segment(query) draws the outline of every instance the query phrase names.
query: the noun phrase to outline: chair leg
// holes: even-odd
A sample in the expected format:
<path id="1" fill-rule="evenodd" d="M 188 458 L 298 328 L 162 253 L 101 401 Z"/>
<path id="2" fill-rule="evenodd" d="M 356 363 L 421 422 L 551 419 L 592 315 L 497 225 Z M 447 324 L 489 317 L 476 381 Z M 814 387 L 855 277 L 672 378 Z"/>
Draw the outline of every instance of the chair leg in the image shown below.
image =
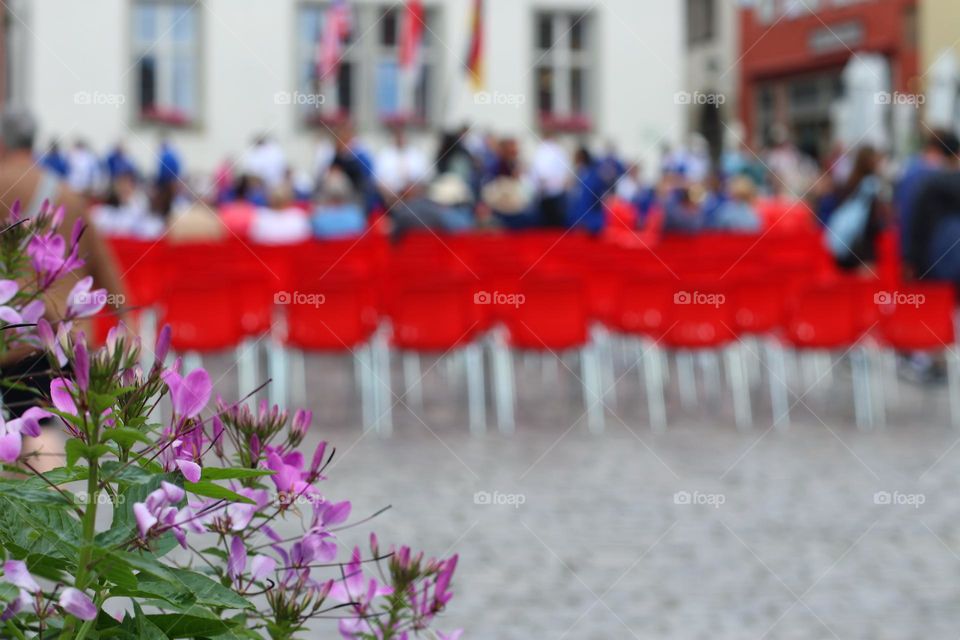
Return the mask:
<path id="1" fill-rule="evenodd" d="M 587 344 L 580 350 L 581 372 L 584 396 L 584 404 L 588 417 L 588 427 L 592 433 L 598 434 L 603 432 L 605 427 L 605 415 L 602 394 L 598 357 L 595 344 Z"/>
<path id="2" fill-rule="evenodd" d="M 697 393 L 695 377 L 694 358 L 690 352 L 678 352 L 676 356 L 677 366 L 677 374 L 681 403 L 684 409 L 689 410 L 694 408 L 697 403 Z"/>
<path id="3" fill-rule="evenodd" d="M 421 364 L 419 352 L 405 352 L 402 357 L 402 363 L 404 382 L 405 395 L 410 401 L 416 411 L 423 411 L 423 387 L 421 379 Z"/>
<path id="4" fill-rule="evenodd" d="M 377 414 L 375 420 L 375 427 L 379 435 L 388 436 L 392 434 L 393 423 L 392 418 L 392 382 L 389 346 L 385 334 L 375 336 L 373 350 L 375 381 Z"/>
<path id="5" fill-rule="evenodd" d="M 138 334 L 144 347 L 141 351 L 141 367 L 147 373 L 154 364 L 155 357 L 152 351 L 155 347 L 157 335 L 157 315 L 155 309 L 151 307 L 141 310 L 139 314 Z"/>
<path id="6" fill-rule="evenodd" d="M 882 353 L 882 374 L 884 381 L 884 393 L 889 406 L 891 405 L 895 407 L 900 404 L 900 387 L 897 372 L 897 355 L 896 351 L 889 349 L 885 349 Z"/>
<path id="7" fill-rule="evenodd" d="M 960 429 L 960 358 L 954 348 L 948 348 L 946 352 L 946 359 L 949 397 L 952 421 L 954 428 Z"/>
<path id="8" fill-rule="evenodd" d="M 492 345 L 492 357 L 494 392 L 498 426 L 501 433 L 506 434 L 513 434 L 515 430 L 515 416 L 513 391 L 514 387 L 513 359 L 510 351 L 501 336 L 495 336 Z"/>
<path id="9" fill-rule="evenodd" d="M 249 395 L 245 404 L 253 409 L 256 405 L 256 397 L 251 392 L 256 388 L 259 375 L 258 368 L 259 352 L 256 342 L 248 338 L 239 345 L 236 350 L 238 377 L 238 397 L 242 398 Z"/>
<path id="10" fill-rule="evenodd" d="M 307 391 L 306 376 L 307 372 L 305 352 L 299 349 L 295 349 L 290 352 L 291 400 L 294 407 L 299 407 L 307 402 Z"/>
<path id="11" fill-rule="evenodd" d="M 464 352 L 468 392 L 468 399 L 471 435 L 482 435 L 486 429 L 486 398 L 484 380 L 484 371 L 483 354 L 481 348 L 478 344 L 470 344 L 465 348 Z"/>
<path id="12" fill-rule="evenodd" d="M 749 384 L 744 368 L 742 354 L 739 345 L 731 345 L 726 351 L 728 377 L 733 396 L 734 411 L 738 429 L 746 430 L 752 427 L 752 413 Z"/>
<path id="13" fill-rule="evenodd" d="M 643 376 L 645 385 L 651 428 L 656 433 L 664 433 L 667 427 L 666 410 L 665 406 L 664 387 L 663 358 L 659 348 L 651 345 L 643 355 Z"/>
<path id="14" fill-rule="evenodd" d="M 615 412 L 618 410 L 618 402 L 616 386 L 616 366 L 613 339 L 613 335 L 602 326 L 598 326 L 594 331 L 596 342 L 598 347 L 600 384 L 604 404 L 609 407 Z"/>
<path id="15" fill-rule="evenodd" d="M 773 416 L 773 425 L 780 430 L 787 430 L 790 425 L 789 389 L 787 375 L 786 357 L 782 346 L 770 340 L 765 346 L 766 354 L 770 369 L 768 373 L 768 378 Z"/>
<path id="16" fill-rule="evenodd" d="M 373 428 L 377 409 L 374 403 L 374 384 L 372 354 L 370 345 L 366 344 L 356 350 L 353 357 L 354 372 L 357 391 L 361 404 L 361 418 L 364 432 L 368 431 Z"/>
<path id="17" fill-rule="evenodd" d="M 855 396 L 854 400 L 856 421 L 858 428 L 864 431 L 870 430 L 873 424 L 871 406 L 872 402 L 869 376 L 867 371 L 868 365 L 866 355 L 862 348 L 854 349 L 850 354 Z"/>
<path id="18" fill-rule="evenodd" d="M 886 414 L 887 405 L 886 392 L 883 376 L 883 363 L 882 354 L 879 348 L 870 348 L 866 350 L 867 370 L 871 393 L 871 416 L 877 428 L 884 429 L 887 423 Z"/>
<path id="19" fill-rule="evenodd" d="M 285 346 L 275 340 L 270 342 L 268 348 L 267 357 L 268 371 L 271 381 L 268 392 L 269 402 L 273 405 L 286 406 L 288 398 L 287 373 L 287 360 Z"/>

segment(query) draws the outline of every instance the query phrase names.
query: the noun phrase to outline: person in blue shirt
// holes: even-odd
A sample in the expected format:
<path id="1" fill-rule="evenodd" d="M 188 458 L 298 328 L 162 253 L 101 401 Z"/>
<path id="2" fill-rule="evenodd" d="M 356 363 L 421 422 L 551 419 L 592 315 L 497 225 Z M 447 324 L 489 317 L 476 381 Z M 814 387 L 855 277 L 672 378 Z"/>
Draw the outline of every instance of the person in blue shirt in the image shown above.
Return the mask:
<path id="1" fill-rule="evenodd" d="M 593 234 L 599 234 L 605 226 L 604 198 L 610 188 L 602 172 L 600 164 L 594 159 L 588 149 L 582 147 L 575 153 L 575 166 L 578 179 L 574 181 L 570 194 L 567 220 L 569 228 L 582 228 Z"/>
<path id="2" fill-rule="evenodd" d="M 167 186 L 180 180 L 181 172 L 181 162 L 178 154 L 169 141 L 165 139 L 161 142 L 156 182 L 158 186 Z"/>
<path id="3" fill-rule="evenodd" d="M 318 197 L 318 202 L 311 215 L 311 226 L 315 237 L 325 239 L 356 237 L 362 235 L 366 228 L 366 216 L 356 197 L 354 189 L 348 176 L 337 168 L 333 168 L 325 176 Z"/>
<path id="4" fill-rule="evenodd" d="M 113 182 L 117 177 L 122 175 L 127 176 L 131 175 L 135 177 L 139 175 L 137 168 L 124 149 L 122 143 L 118 143 L 111 151 L 105 159 L 105 166 L 109 180 Z"/>
<path id="5" fill-rule="evenodd" d="M 916 201 L 922 185 L 931 177 L 937 174 L 949 166 L 960 152 L 960 141 L 956 135 L 947 131 L 934 131 L 928 138 L 922 151 L 909 160 L 894 193 L 894 203 L 899 224 L 901 253 L 906 257 L 912 242 L 910 231 L 914 226 Z"/>
<path id="6" fill-rule="evenodd" d="M 69 172 L 69 165 L 65 155 L 61 152 L 58 141 L 52 141 L 48 150 L 42 157 L 40 164 L 48 170 L 63 179 L 66 178 Z"/>

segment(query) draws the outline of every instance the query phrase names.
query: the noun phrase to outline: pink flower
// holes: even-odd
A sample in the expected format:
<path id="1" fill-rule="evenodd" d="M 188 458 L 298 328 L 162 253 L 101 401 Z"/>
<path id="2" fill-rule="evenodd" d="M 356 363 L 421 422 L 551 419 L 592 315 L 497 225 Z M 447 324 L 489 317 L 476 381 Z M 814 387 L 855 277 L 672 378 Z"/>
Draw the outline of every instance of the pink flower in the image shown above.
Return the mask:
<path id="1" fill-rule="evenodd" d="M 50 390 L 50 396 L 55 408 L 64 413 L 74 415 L 78 415 L 78 410 L 74 400 L 73 396 L 76 391 L 76 387 L 73 382 L 63 377 L 59 377 L 51 381 Z"/>
<path id="2" fill-rule="evenodd" d="M 274 558 L 261 554 L 254 557 L 251 564 L 251 579 L 258 582 L 270 574 L 275 570 L 277 562 Z"/>
<path id="3" fill-rule="evenodd" d="M 59 600 L 59 604 L 64 610 L 82 620 L 92 620 L 96 618 L 98 611 L 92 600 L 82 592 L 77 589 L 72 587 L 67 587 L 62 593 Z"/>
<path id="4" fill-rule="evenodd" d="M 23 561 L 13 560 L 9 560 L 4 563 L 4 579 L 11 584 L 30 593 L 36 593 L 40 590 L 40 586 L 29 572 L 26 565 Z"/>
<path id="5" fill-rule="evenodd" d="M 0 461 L 11 463 L 19 458 L 22 448 L 22 434 L 32 437 L 38 437 L 41 432 L 40 421 L 51 416 L 51 414 L 41 409 L 34 407 L 29 409 L 19 418 L 6 422 L 0 414 Z"/>
<path id="6" fill-rule="evenodd" d="M 71 318 L 82 318 L 96 315 L 107 303 L 107 293 L 105 289 L 90 290 L 93 284 L 93 276 L 86 276 L 77 282 L 70 291 L 67 298 L 67 316 Z"/>
<path id="7" fill-rule="evenodd" d="M 247 553 L 246 547 L 242 539 L 238 536 L 234 536 L 231 541 L 228 559 L 228 574 L 232 580 L 236 581 L 243 573 L 246 567 Z"/>
<path id="8" fill-rule="evenodd" d="M 182 418 L 192 418 L 197 416 L 208 403 L 212 392 L 212 383 L 209 375 L 203 368 L 198 368 L 183 378 L 172 369 L 164 371 L 162 378 L 169 388 L 174 412 Z"/>

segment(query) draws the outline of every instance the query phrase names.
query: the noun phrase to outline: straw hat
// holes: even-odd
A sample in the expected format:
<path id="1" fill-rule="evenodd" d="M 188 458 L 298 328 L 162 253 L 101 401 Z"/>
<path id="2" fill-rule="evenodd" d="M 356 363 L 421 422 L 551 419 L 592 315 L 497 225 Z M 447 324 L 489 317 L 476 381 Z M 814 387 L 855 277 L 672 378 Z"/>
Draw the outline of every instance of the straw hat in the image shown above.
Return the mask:
<path id="1" fill-rule="evenodd" d="M 465 204 L 471 202 L 473 198 L 469 187 L 463 179 L 455 174 L 447 173 L 438 177 L 430 186 L 428 194 L 428 198 L 435 203 L 447 206 L 455 206 Z"/>
<path id="2" fill-rule="evenodd" d="M 482 190 L 482 200 L 493 210 L 502 214 L 511 215 L 520 214 L 528 209 L 532 201 L 532 197 L 529 191 L 519 179 L 502 177 L 489 182 Z"/>

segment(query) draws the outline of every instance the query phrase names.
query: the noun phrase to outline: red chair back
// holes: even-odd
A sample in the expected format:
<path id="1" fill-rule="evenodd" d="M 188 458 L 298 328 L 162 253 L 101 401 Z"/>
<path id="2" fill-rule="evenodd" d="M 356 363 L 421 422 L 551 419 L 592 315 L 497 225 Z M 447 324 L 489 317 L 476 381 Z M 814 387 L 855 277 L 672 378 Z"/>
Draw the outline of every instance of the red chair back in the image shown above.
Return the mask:
<path id="1" fill-rule="evenodd" d="M 952 286 L 945 284 L 914 284 L 899 286 L 897 291 L 884 292 L 878 301 L 880 314 L 880 335 L 885 344 L 899 350 L 941 350 L 952 347 L 955 343 L 955 294 Z"/>
<path id="2" fill-rule="evenodd" d="M 581 347 L 587 342 L 589 333 L 589 312 L 582 280 L 574 275 L 564 275 L 548 271 L 544 272 L 532 272 L 521 283 L 522 298 L 517 298 L 511 306 L 509 299 L 505 302 L 509 312 L 506 321 L 510 343 L 516 348 L 539 351 L 560 351 Z"/>

